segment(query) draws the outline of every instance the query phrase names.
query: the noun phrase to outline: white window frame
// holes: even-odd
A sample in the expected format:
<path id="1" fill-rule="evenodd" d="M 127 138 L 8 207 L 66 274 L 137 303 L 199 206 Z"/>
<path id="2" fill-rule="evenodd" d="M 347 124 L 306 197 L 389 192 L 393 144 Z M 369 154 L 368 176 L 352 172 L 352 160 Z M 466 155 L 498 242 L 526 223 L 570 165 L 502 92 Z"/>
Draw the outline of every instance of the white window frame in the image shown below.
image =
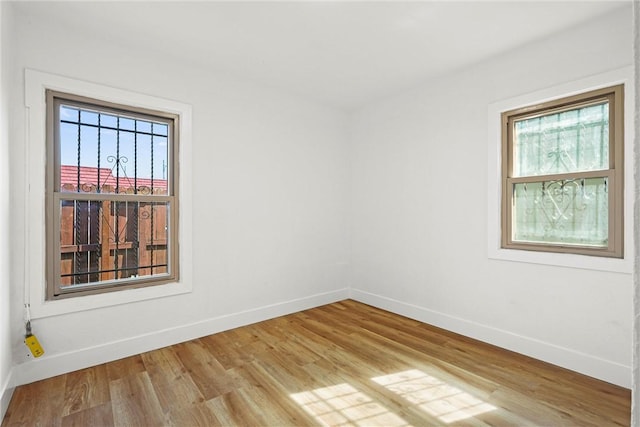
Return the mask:
<path id="1" fill-rule="evenodd" d="M 25 271 L 25 298 L 30 304 L 32 318 L 39 318 L 188 293 L 192 291 L 192 241 L 191 216 L 192 208 L 191 181 L 191 127 L 192 113 L 190 105 L 170 100 L 52 74 L 26 69 L 25 74 L 25 95 L 26 117 L 25 172 L 26 193 L 25 214 L 25 263 L 29 264 Z M 179 212 L 178 232 L 180 237 L 179 254 L 180 275 L 178 280 L 159 285 L 57 300 L 46 300 L 46 246 L 45 207 L 46 181 L 45 177 L 46 163 L 46 93 L 47 89 L 144 109 L 164 111 L 177 115 L 181 123 L 179 131 L 180 149 Z"/>
<path id="2" fill-rule="evenodd" d="M 502 248 L 501 235 L 502 158 L 501 113 L 527 106 L 546 102 L 624 83 L 624 141 L 628 141 L 624 147 L 624 241 L 633 242 L 633 196 L 634 192 L 633 169 L 633 146 L 634 136 L 633 121 L 634 101 L 633 70 L 631 66 L 620 69 L 607 72 L 493 103 L 488 106 L 488 223 L 488 257 L 491 259 L 614 272 L 631 274 L 633 270 L 633 248 L 631 244 L 625 245 L 624 258 L 610 258 L 566 253 L 538 252 L 508 248 Z"/>

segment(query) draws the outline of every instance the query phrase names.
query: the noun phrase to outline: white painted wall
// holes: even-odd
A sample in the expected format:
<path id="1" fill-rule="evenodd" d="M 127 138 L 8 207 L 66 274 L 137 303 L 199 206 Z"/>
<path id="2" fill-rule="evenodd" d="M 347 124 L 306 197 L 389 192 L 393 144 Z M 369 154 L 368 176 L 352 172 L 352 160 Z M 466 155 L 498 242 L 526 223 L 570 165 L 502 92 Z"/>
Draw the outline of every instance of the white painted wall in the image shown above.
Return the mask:
<path id="1" fill-rule="evenodd" d="M 354 298 L 628 387 L 631 383 L 632 277 L 626 274 L 488 259 L 487 248 L 487 110 L 489 104 L 632 64 L 631 5 L 603 18 L 448 75 L 362 109 L 352 117 L 353 266 L 352 291 Z"/>
<path id="2" fill-rule="evenodd" d="M 9 100 L 9 83 L 7 70 L 10 58 L 11 36 L 10 30 L 11 24 L 11 5 L 5 2 L 0 2 L 0 237 L 0 288 L 0 420 L 4 416 L 13 390 L 9 384 L 12 366 L 10 314 L 11 309 L 10 302 L 10 281 L 9 260 L 10 256 L 9 221 L 9 206 L 7 202 L 9 198 Z"/>
<path id="3" fill-rule="evenodd" d="M 191 104 L 193 113 L 192 163 L 185 173 L 192 173 L 193 211 L 180 214 L 191 218 L 193 230 L 193 292 L 188 294 L 38 319 L 32 324 L 46 352 L 46 356 L 29 362 L 22 342 L 21 313 L 17 309 L 12 316 L 12 346 L 14 350 L 14 383 L 18 384 L 187 339 L 347 297 L 347 185 L 348 166 L 346 120 L 344 113 L 275 90 L 173 61 L 158 53 L 137 51 L 85 33 L 80 35 L 40 17 L 17 14 L 14 18 L 15 61 L 11 64 L 12 110 L 11 178 L 12 182 L 12 251 L 21 255 L 24 228 L 25 154 L 24 68 L 33 69 Z M 26 260 L 17 255 L 12 262 L 12 307 L 20 307 Z"/>

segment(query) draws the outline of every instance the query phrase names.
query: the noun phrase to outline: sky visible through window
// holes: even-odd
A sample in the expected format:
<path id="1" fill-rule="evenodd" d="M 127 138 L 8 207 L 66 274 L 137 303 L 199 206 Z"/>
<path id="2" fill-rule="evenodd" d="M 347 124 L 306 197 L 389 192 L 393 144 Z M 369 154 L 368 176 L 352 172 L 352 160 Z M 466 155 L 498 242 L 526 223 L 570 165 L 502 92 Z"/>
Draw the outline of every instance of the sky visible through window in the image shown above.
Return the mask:
<path id="1" fill-rule="evenodd" d="M 168 163 L 168 125 L 164 123 L 119 116 L 66 106 L 60 106 L 60 165 L 78 166 L 78 153 L 80 157 L 80 167 L 97 167 L 113 169 L 113 175 L 119 172 L 120 176 L 161 179 L 167 179 Z M 115 170 L 115 163 L 119 156 L 120 171 Z"/>

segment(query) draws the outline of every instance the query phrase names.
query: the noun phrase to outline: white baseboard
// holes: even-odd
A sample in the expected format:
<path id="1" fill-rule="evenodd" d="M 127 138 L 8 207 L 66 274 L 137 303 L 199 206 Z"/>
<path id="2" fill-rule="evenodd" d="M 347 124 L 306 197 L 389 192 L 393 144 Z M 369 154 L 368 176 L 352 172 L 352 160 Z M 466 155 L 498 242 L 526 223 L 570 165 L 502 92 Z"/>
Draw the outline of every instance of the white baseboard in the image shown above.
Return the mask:
<path id="1" fill-rule="evenodd" d="M 522 354 L 614 384 L 627 388 L 631 388 L 632 373 L 631 367 L 599 358 L 594 356 L 496 328 L 446 314 L 408 303 L 352 288 L 350 292 L 351 298 L 357 301 L 401 315 L 506 349 Z"/>
<path id="2" fill-rule="evenodd" d="M 14 391 L 16 387 L 10 387 L 12 380 L 12 375 L 13 371 L 11 371 L 8 377 L 0 389 L 0 423 L 3 420 L 7 410 Z"/>
<path id="3" fill-rule="evenodd" d="M 220 332 L 326 304 L 343 300 L 349 297 L 349 290 L 347 288 L 274 304 L 175 327 L 79 350 L 73 352 L 63 353 L 47 356 L 14 366 L 12 380 L 10 384 L 13 387 L 100 364 L 164 347 Z"/>

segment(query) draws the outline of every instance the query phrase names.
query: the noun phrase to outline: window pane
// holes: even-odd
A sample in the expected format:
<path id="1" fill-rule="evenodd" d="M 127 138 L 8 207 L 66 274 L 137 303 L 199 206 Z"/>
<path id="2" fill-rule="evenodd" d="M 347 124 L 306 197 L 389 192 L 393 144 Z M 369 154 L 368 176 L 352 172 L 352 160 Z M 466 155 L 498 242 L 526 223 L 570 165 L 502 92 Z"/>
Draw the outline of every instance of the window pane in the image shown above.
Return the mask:
<path id="1" fill-rule="evenodd" d="M 162 136 L 167 136 L 168 134 L 168 126 L 165 124 L 161 124 L 159 125 L 154 127 L 154 133 L 155 133 Z"/>
<path id="2" fill-rule="evenodd" d="M 60 135 L 59 155 L 60 161 L 59 169 L 60 191 L 65 192 L 99 193 L 154 194 L 169 195 L 168 181 L 169 172 L 169 154 L 168 125 L 165 123 L 114 115 L 92 110 L 79 109 L 61 105 L 59 129 Z"/>
<path id="3" fill-rule="evenodd" d="M 608 102 L 522 120 L 515 121 L 514 125 L 513 170 L 514 176 L 536 176 L 541 175 L 596 170 L 605 170 L 609 168 L 609 113 Z"/>
<path id="4" fill-rule="evenodd" d="M 61 105 L 60 112 L 60 117 L 61 121 L 65 121 L 69 120 L 70 121 L 77 122 L 78 120 L 78 116 L 79 112 L 78 109 L 72 107 L 62 106 Z"/>
<path id="5" fill-rule="evenodd" d="M 101 125 L 105 127 L 113 128 L 117 128 L 117 117 L 109 114 L 100 113 L 101 123 Z"/>
<path id="6" fill-rule="evenodd" d="M 122 129 L 133 131 L 135 127 L 135 120 L 129 118 L 121 117 L 120 116 L 119 124 L 119 128 Z"/>
<path id="7" fill-rule="evenodd" d="M 163 275 L 168 273 L 168 225 L 169 202 L 134 202 L 63 200 L 60 204 L 60 252 L 61 256 L 60 281 L 63 290 L 71 290 L 75 287 L 82 287 L 138 277 Z"/>
<path id="8" fill-rule="evenodd" d="M 86 111 L 84 110 L 82 111 L 81 112 L 81 122 L 87 124 L 97 125 L 98 123 L 98 113 L 90 111 Z"/>
<path id="9" fill-rule="evenodd" d="M 146 121 L 138 120 L 137 126 L 137 130 L 140 132 L 149 133 L 151 132 L 151 123 Z"/>
<path id="10" fill-rule="evenodd" d="M 514 184 L 513 226 L 512 234 L 514 242 L 526 242 L 607 247 L 608 243 L 608 179 L 604 177 L 574 180 L 564 180 Z"/>

